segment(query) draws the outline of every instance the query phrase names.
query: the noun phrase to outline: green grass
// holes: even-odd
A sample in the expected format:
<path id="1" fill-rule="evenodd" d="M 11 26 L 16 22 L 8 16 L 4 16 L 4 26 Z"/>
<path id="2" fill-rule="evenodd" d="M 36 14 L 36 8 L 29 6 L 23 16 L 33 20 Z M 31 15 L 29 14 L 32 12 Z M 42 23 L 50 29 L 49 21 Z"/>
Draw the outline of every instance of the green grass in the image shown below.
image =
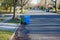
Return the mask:
<path id="1" fill-rule="evenodd" d="M 0 21 L 3 21 L 3 19 L 0 19 Z"/>
<path id="2" fill-rule="evenodd" d="M 4 31 L 0 30 L 0 40 L 9 40 L 10 36 L 11 38 L 12 32 L 10 31 Z"/>
<path id="3" fill-rule="evenodd" d="M 18 19 L 11 19 L 6 22 L 8 23 L 19 23 L 21 21 Z"/>
<path id="4" fill-rule="evenodd" d="M 60 12 L 56 12 L 59 14 L 60 14 Z"/>

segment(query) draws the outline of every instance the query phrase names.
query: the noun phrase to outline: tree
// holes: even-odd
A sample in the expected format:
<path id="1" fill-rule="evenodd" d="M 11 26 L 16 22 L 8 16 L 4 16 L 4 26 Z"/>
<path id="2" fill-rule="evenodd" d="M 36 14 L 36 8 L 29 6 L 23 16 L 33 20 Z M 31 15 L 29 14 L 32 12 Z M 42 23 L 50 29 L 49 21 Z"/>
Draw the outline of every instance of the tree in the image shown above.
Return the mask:
<path id="1" fill-rule="evenodd" d="M 17 18 L 16 17 L 15 8 L 16 8 L 16 4 L 18 1 L 21 8 L 21 13 L 23 13 L 23 7 L 30 1 L 28 0 L 20 0 L 16 1 L 18 0 L 13 0 L 14 6 L 14 10 L 13 19 Z"/>
<path id="2" fill-rule="evenodd" d="M 45 0 L 45 9 L 47 9 L 47 0 Z"/>
<path id="3" fill-rule="evenodd" d="M 29 1 L 24 7 L 24 8 L 29 9 L 30 9 L 31 5 L 31 0 L 29 0 Z"/>
<path id="4" fill-rule="evenodd" d="M 5 0 L 2 2 L 2 6 L 3 8 L 4 6 L 5 10 L 9 10 L 7 9 L 10 8 L 10 13 L 11 11 L 11 6 L 13 6 L 13 1 L 11 0 Z"/>
<path id="5" fill-rule="evenodd" d="M 8 4 L 10 8 L 10 13 L 11 11 L 12 8 L 11 8 L 13 5 L 13 0 L 8 0 Z"/>
<path id="6" fill-rule="evenodd" d="M 58 0 L 52 0 L 54 4 L 53 7 L 55 7 L 55 12 L 59 11 L 56 9 L 58 9 L 58 5 L 57 4 Z"/>
<path id="7" fill-rule="evenodd" d="M 4 3 L 3 1 L 2 5 L 6 11 L 8 8 L 8 0 L 4 0 Z"/>
<path id="8" fill-rule="evenodd" d="M 57 0 L 56 0 L 55 5 L 55 10 L 57 13 L 58 9 L 57 11 L 58 7 L 57 4 Z"/>
<path id="9" fill-rule="evenodd" d="M 19 3 L 21 7 L 21 13 L 23 13 L 23 7 L 30 1 L 28 0 L 19 0 Z"/>

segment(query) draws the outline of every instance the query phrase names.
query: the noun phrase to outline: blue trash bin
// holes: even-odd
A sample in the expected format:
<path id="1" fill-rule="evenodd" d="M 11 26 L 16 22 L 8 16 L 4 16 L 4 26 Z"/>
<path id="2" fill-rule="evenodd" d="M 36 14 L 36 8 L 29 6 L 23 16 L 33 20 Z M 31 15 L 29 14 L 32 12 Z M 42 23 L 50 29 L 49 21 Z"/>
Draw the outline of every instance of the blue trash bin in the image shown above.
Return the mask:
<path id="1" fill-rule="evenodd" d="M 30 24 L 30 16 L 28 15 L 24 15 L 24 24 Z"/>
<path id="2" fill-rule="evenodd" d="M 49 12 L 49 9 L 46 9 L 46 12 Z"/>

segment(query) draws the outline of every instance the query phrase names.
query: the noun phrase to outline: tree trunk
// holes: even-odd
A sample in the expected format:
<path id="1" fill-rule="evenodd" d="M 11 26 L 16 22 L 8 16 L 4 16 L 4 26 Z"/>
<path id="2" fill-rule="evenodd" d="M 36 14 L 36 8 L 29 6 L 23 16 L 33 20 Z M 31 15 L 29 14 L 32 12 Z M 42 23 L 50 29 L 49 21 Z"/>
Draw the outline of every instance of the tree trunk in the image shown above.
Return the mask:
<path id="1" fill-rule="evenodd" d="M 14 20 L 16 17 L 15 9 L 16 7 L 16 3 L 14 3 L 14 7 L 13 18 Z"/>
<path id="2" fill-rule="evenodd" d="M 45 0 L 45 9 L 47 9 L 47 1 Z"/>
<path id="3" fill-rule="evenodd" d="M 56 4 L 55 11 L 57 12 L 58 11 L 57 8 L 58 10 L 57 4 L 57 0 L 56 1 L 55 6 Z"/>
<path id="4" fill-rule="evenodd" d="M 11 6 L 10 8 L 10 14 L 11 12 Z"/>

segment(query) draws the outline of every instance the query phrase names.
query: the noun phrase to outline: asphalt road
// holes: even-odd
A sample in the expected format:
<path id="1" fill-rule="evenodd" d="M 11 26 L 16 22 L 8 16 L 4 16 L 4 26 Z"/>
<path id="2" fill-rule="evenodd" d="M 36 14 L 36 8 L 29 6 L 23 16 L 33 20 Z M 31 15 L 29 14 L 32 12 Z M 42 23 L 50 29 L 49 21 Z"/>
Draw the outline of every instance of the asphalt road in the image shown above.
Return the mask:
<path id="1" fill-rule="evenodd" d="M 60 15 L 30 15 L 30 24 L 25 26 L 25 28 L 29 30 L 28 36 L 29 34 L 31 39 L 32 40 L 60 40 Z"/>
<path id="2" fill-rule="evenodd" d="M 55 15 L 30 15 L 30 24 L 25 26 L 29 31 L 30 29 L 30 33 L 34 33 L 32 34 L 39 33 L 37 34 L 42 33 L 60 33 L 60 19 L 58 15 L 53 16 Z"/>
<path id="3" fill-rule="evenodd" d="M 30 24 L 25 26 L 27 30 L 28 28 L 29 31 L 28 35 L 30 35 L 31 40 L 60 40 L 60 15 L 55 13 L 51 13 L 40 11 L 34 10 L 36 11 L 32 10 L 34 11 L 28 11 L 31 13 L 29 14 L 31 18 L 30 19 Z"/>

